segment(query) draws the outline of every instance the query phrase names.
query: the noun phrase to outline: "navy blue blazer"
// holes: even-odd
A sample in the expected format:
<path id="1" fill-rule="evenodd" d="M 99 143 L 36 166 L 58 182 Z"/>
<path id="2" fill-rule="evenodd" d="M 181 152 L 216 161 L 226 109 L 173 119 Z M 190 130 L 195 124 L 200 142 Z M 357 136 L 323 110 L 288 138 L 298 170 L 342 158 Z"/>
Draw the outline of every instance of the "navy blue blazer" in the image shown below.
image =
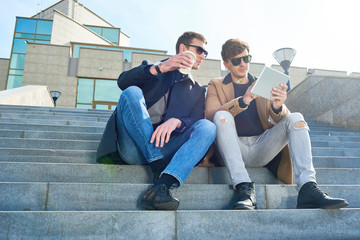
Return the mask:
<path id="1" fill-rule="evenodd" d="M 177 70 L 168 72 L 154 76 L 148 71 L 152 64 L 145 60 L 141 65 L 125 72 L 121 73 L 118 79 L 118 87 L 123 90 L 130 86 L 138 86 L 143 92 L 147 108 L 149 108 L 168 92 L 171 86 L 173 85 L 168 101 L 167 109 L 163 117 L 163 122 L 171 118 L 178 118 L 182 123 L 180 127 L 173 132 L 173 134 L 180 134 L 190 127 L 199 120 L 204 118 L 205 100 L 205 87 L 200 85 L 191 78 L 191 75 L 183 75 Z M 97 162 L 103 162 L 101 159 L 105 156 L 117 157 L 116 143 L 117 139 L 116 134 L 116 109 L 108 121 L 101 140 L 101 141 L 97 150 Z M 176 82 L 175 80 L 180 80 Z"/>

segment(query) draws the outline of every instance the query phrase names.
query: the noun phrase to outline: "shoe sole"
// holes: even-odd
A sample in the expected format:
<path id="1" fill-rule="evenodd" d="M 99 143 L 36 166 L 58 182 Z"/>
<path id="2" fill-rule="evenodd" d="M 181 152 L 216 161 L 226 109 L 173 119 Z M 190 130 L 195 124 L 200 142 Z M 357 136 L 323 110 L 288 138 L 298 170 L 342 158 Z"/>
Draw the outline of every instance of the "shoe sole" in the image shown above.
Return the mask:
<path id="1" fill-rule="evenodd" d="M 313 209 L 315 208 L 328 209 L 336 209 L 343 208 L 348 206 L 348 203 L 347 202 L 343 202 L 341 203 L 340 203 L 332 205 L 320 207 L 315 205 L 309 204 L 307 204 L 297 205 L 297 209 L 311 209 L 309 208 Z"/>
<path id="2" fill-rule="evenodd" d="M 251 207 L 247 206 L 238 206 L 233 208 L 233 210 L 255 210 L 256 209 L 256 205 Z"/>
<path id="3" fill-rule="evenodd" d="M 152 203 L 143 201 L 142 203 L 141 201 L 141 207 L 148 210 L 177 210 L 179 206 L 179 202 L 173 201 L 174 202 L 169 202 L 157 204 L 156 205 L 155 207 Z"/>

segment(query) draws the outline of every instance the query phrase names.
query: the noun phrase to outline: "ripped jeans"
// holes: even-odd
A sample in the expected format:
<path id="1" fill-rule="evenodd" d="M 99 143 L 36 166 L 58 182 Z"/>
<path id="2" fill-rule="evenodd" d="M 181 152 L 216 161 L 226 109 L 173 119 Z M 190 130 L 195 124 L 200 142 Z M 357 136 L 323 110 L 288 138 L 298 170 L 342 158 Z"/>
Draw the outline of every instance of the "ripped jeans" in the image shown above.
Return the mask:
<path id="1" fill-rule="evenodd" d="M 263 167 L 267 164 L 284 148 L 287 143 L 289 145 L 295 177 L 295 183 L 301 186 L 309 181 L 316 182 L 315 171 L 312 161 L 311 144 L 309 134 L 309 129 L 301 113 L 290 113 L 273 127 L 267 130 L 260 135 L 248 137 L 238 137 L 233 116 L 228 111 L 218 111 L 214 117 L 214 122 L 217 127 L 217 131 L 216 144 L 220 154 L 228 170 L 234 187 L 241 182 L 252 182 L 245 167 Z"/>

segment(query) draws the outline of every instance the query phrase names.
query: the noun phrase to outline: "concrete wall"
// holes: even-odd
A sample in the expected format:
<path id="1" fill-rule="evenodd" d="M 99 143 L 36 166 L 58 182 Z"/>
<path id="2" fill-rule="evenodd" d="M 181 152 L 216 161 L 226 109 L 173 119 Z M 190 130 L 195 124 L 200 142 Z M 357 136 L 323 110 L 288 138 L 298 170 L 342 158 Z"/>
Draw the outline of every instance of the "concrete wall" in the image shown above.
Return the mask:
<path id="1" fill-rule="evenodd" d="M 314 120 L 327 123 L 356 129 L 360 129 L 360 107 L 359 109 L 360 101 L 360 78 L 338 77 L 316 76 L 310 76 L 290 92 L 287 99 L 286 104 L 292 112 L 300 112 L 304 115 L 306 119 Z"/>
<path id="2" fill-rule="evenodd" d="M 112 25 L 90 10 L 86 8 L 83 4 L 79 4 L 76 0 L 64 0 L 55 4 L 35 15 L 32 17 L 35 18 L 48 19 L 52 20 L 54 17 L 54 11 L 55 9 L 60 12 L 72 19 L 82 24 L 87 25 L 104 26 L 109 27 L 113 27 Z"/>
<path id="3" fill-rule="evenodd" d="M 69 53 L 70 51 L 68 46 L 58 46 L 42 44 L 29 43 L 28 45 L 23 79 L 23 86 L 30 85 L 47 85 L 50 91 L 55 90 L 59 91 L 62 93 L 56 103 L 58 107 L 75 107 L 77 86 L 77 78 L 68 76 Z"/>
<path id="4" fill-rule="evenodd" d="M 289 70 L 290 81 L 290 85 L 291 89 L 295 88 L 295 87 L 308 77 L 307 72 L 307 68 L 297 67 L 291 67 Z M 271 69 L 272 68 L 281 72 L 285 72 L 284 71 L 280 65 L 271 65 Z"/>
<path id="5" fill-rule="evenodd" d="M 70 0 L 69 11 L 69 17 L 82 24 L 87 25 L 103 26 L 108 27 L 115 27 L 109 23 L 93 12 L 85 7 L 84 5 L 80 4 L 73 0 Z M 100 5 L 103 2 L 99 2 Z"/>
<path id="6" fill-rule="evenodd" d="M 45 9 L 32 17 L 33 18 L 38 18 L 52 20 L 54 16 L 54 9 L 55 9 L 61 12 L 66 15 L 68 15 L 69 11 L 69 0 L 63 0 Z"/>
<path id="7" fill-rule="evenodd" d="M 112 43 L 98 35 L 93 32 L 77 22 L 71 19 L 59 12 L 55 10 L 54 15 L 53 26 L 52 31 L 51 44 L 60 45 L 70 45 L 70 42 L 83 42 L 93 44 L 109 45 L 113 45 Z"/>
<path id="8" fill-rule="evenodd" d="M 191 73 L 194 77 L 195 80 L 201 84 L 207 86 L 209 81 L 215 76 L 218 77 L 221 75 L 221 63 L 219 60 L 211 59 L 205 59 L 200 66 L 199 70 L 192 70 Z"/>
<path id="9" fill-rule="evenodd" d="M 124 33 L 120 31 L 120 37 L 119 46 L 131 47 L 130 46 L 130 37 Z"/>
<path id="10" fill-rule="evenodd" d="M 80 77 L 90 78 L 111 79 L 117 79 L 119 75 L 123 70 L 123 52 L 119 51 L 104 50 L 98 49 L 92 49 L 80 48 L 79 60 L 78 65 L 78 71 L 77 76 Z"/>
<path id="11" fill-rule="evenodd" d="M 349 74 L 349 77 L 360 78 L 360 72 L 351 72 L 353 73 Z"/>
<path id="12" fill-rule="evenodd" d="M 0 91 L 3 90 L 5 90 L 7 78 L 7 76 L 9 69 L 9 65 L 10 59 L 0 59 Z"/>
<path id="13" fill-rule="evenodd" d="M 9 105 L 35 106 L 40 106 L 53 107 L 54 103 L 47 86 L 34 86 L 28 85 L 30 86 L 25 86 L 8 90 L 0 91 L 0 104 Z"/>

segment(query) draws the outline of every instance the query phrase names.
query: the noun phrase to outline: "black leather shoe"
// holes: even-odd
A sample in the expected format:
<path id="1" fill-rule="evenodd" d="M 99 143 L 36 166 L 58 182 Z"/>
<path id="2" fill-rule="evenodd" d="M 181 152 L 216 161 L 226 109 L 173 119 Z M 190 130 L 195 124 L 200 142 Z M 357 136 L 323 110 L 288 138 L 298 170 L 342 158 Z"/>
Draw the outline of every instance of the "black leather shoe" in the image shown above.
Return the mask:
<path id="1" fill-rule="evenodd" d="M 254 210 L 256 206 L 254 182 L 248 183 L 250 182 L 244 182 L 237 185 L 236 184 L 237 202 L 234 204 L 233 209 L 236 210 Z"/>
<path id="2" fill-rule="evenodd" d="M 179 200 L 175 198 L 173 198 L 169 190 L 164 183 L 159 185 L 155 185 L 148 190 L 146 192 L 143 197 L 141 201 L 141 207 L 148 210 L 177 210 L 179 205 Z"/>
<path id="3" fill-rule="evenodd" d="M 338 198 L 333 198 L 329 196 L 319 188 L 315 182 L 308 182 L 302 186 L 299 192 L 297 202 L 297 209 L 310 208 L 335 209 L 336 209 L 348 206 L 348 202 L 344 199 Z"/>

